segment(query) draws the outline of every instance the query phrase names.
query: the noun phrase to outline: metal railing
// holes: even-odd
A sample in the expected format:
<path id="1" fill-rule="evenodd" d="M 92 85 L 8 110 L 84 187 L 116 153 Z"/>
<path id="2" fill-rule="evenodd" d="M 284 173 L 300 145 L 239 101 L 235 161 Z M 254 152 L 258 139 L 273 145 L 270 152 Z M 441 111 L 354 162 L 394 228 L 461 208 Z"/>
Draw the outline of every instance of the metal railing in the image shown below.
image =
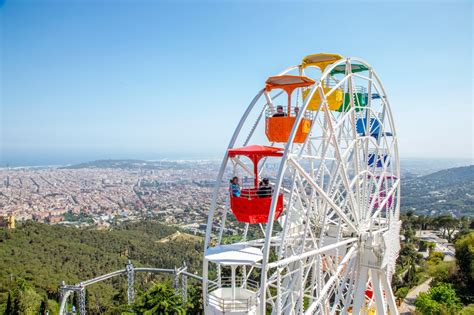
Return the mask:
<path id="1" fill-rule="evenodd" d="M 187 272 L 187 268 L 185 264 L 181 267 L 172 269 L 155 268 L 139 267 L 135 268 L 130 261 L 129 261 L 125 269 L 118 270 L 92 279 L 86 280 L 74 285 L 68 285 L 63 282 L 59 288 L 60 296 L 60 305 L 59 314 L 66 314 L 66 307 L 67 301 L 70 295 L 75 292 L 79 293 L 79 310 L 78 314 L 82 315 L 86 314 L 85 301 L 86 297 L 85 292 L 86 287 L 105 280 L 113 278 L 117 276 L 127 275 L 128 279 L 128 303 L 129 305 L 133 304 L 135 295 L 134 290 L 134 273 L 162 273 L 171 274 L 175 277 L 174 288 L 177 294 L 182 294 L 183 300 L 187 300 L 187 277 L 193 278 L 199 281 L 204 281 L 201 276 Z M 179 288 L 179 278 L 181 278 L 181 288 Z M 215 285 L 215 282 L 209 281 L 210 284 Z"/>
<path id="2" fill-rule="evenodd" d="M 356 93 L 367 93 L 367 88 L 364 86 L 359 85 L 355 85 L 353 89 L 353 92 Z M 335 87 L 338 83 L 331 80 L 330 81 L 326 81 L 323 87 L 327 87 L 331 88 Z M 344 89 L 344 85 L 343 85 L 338 88 L 342 90 Z M 345 93 L 347 93 L 347 90 L 344 90 Z"/>
<path id="3" fill-rule="evenodd" d="M 208 288 L 209 292 L 206 296 L 206 304 L 214 307 L 224 312 L 249 312 L 253 308 L 257 306 L 257 299 L 256 295 L 243 298 L 219 297 L 211 293 L 219 289 L 228 289 L 232 288 L 232 279 L 229 277 L 222 277 L 221 280 L 220 285 L 217 283 L 211 283 Z M 235 289 L 246 289 L 252 292 L 257 293 L 259 288 L 258 282 L 253 280 L 242 277 L 235 277 Z"/>
<path id="4" fill-rule="evenodd" d="M 243 288 L 248 289 L 252 291 L 258 291 L 259 287 L 259 286 L 258 282 L 250 279 L 247 279 L 243 277 L 236 277 L 235 280 L 235 287 L 238 288 Z M 231 277 L 222 277 L 221 279 L 220 286 L 219 283 L 215 282 L 209 285 L 209 291 L 214 291 L 215 289 L 222 288 L 231 288 L 232 284 L 232 280 Z"/>
<path id="5" fill-rule="evenodd" d="M 245 177 L 239 179 L 240 197 L 251 199 L 271 197 L 273 193 L 274 188 L 274 184 L 272 183 L 265 187 L 259 191 L 259 187 L 255 187 L 255 183 L 253 178 Z M 229 192 L 232 197 L 232 192 L 229 186 Z M 261 179 L 258 184 L 263 185 Z"/>
<path id="6" fill-rule="evenodd" d="M 246 299 L 235 299 L 231 300 L 227 299 L 223 299 L 212 295 L 207 295 L 207 304 L 216 308 L 224 312 L 250 312 L 253 308 L 257 306 L 257 302 L 256 298 L 250 297 Z"/>
<path id="7" fill-rule="evenodd" d="M 285 117 L 289 116 L 294 117 L 299 113 L 299 110 L 295 110 L 296 108 L 300 109 L 300 106 L 291 105 L 290 110 L 290 115 L 288 115 L 288 108 L 287 104 L 282 104 L 284 116 L 279 116 L 281 117 Z M 265 111 L 265 117 L 268 118 L 273 117 L 273 115 L 277 113 L 277 106 L 274 105 L 273 111 L 268 108 Z M 309 110 L 304 113 L 304 118 L 311 120 L 312 118 L 312 114 Z"/>

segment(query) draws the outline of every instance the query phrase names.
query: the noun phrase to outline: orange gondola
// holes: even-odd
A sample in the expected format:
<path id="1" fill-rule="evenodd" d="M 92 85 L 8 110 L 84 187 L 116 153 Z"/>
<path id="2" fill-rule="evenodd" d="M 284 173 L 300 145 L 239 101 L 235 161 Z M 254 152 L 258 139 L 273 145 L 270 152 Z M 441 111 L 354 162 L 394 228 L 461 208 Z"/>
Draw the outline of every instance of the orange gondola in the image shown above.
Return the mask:
<path id="1" fill-rule="evenodd" d="M 275 117 L 273 111 L 267 111 L 266 126 L 266 134 L 269 141 L 281 143 L 288 141 L 290 135 L 296 119 L 296 113 L 292 117 L 291 102 L 291 93 L 297 88 L 312 86 L 316 81 L 304 76 L 283 75 L 281 76 L 277 76 L 269 77 L 266 82 L 266 92 L 269 92 L 274 89 L 282 89 L 287 93 L 288 99 L 287 111 L 286 116 Z M 308 117 L 304 117 L 299 125 L 296 133 L 293 142 L 298 143 L 303 143 L 310 131 L 312 122 Z"/>

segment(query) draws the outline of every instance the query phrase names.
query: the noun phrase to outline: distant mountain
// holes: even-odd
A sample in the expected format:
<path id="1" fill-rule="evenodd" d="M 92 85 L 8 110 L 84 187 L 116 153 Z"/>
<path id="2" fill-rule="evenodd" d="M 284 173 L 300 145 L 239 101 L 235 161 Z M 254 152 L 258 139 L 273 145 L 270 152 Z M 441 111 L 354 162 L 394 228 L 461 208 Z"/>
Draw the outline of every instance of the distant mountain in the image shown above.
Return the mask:
<path id="1" fill-rule="evenodd" d="M 87 162 L 82 163 L 63 167 L 65 169 L 70 169 L 93 168 L 137 168 L 147 164 L 147 162 L 142 160 L 124 159 L 126 160 L 99 160 Z"/>
<path id="2" fill-rule="evenodd" d="M 440 171 L 424 176 L 418 179 L 429 181 L 433 183 L 437 183 L 443 186 L 452 184 L 469 183 L 474 183 L 474 164 L 469 166 L 453 168 Z"/>
<path id="3" fill-rule="evenodd" d="M 462 215 L 474 216 L 474 165 L 469 166 L 453 168 L 440 171 L 427 175 L 409 179 L 402 182 L 401 195 L 401 211 L 414 210 L 419 214 L 432 215 L 437 215 L 447 213 L 457 216 L 464 216 Z"/>
<path id="4" fill-rule="evenodd" d="M 192 161 L 170 161 L 166 160 L 154 161 L 139 160 L 129 159 L 117 160 L 99 160 L 93 161 L 62 167 L 62 169 L 71 169 L 94 168 L 103 169 L 107 168 L 122 169 L 146 169 L 150 170 L 159 169 L 166 169 L 176 167 L 183 169 L 189 168 L 193 168 L 197 163 L 205 163 L 216 164 L 212 161 L 198 161 L 200 160 Z"/>
<path id="5" fill-rule="evenodd" d="M 474 159 L 468 159 L 464 158 L 456 159 L 445 159 L 423 158 L 401 158 L 400 163 L 401 171 L 402 175 L 410 177 L 421 176 L 431 174 L 443 170 L 471 165 L 474 163 Z"/>

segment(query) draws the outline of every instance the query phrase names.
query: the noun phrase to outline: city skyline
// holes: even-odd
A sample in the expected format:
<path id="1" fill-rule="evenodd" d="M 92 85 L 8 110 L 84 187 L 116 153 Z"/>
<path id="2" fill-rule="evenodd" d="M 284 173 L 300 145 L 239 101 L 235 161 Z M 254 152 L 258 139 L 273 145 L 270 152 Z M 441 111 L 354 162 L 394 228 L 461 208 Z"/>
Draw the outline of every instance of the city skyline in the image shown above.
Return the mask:
<path id="1" fill-rule="evenodd" d="M 337 10 L 350 2 L 331 4 L 317 2 L 283 3 L 191 2 L 142 2 L 135 4 L 126 1 L 114 4 L 99 1 L 89 2 L 6 2 L 0 8 L 2 45 L 1 50 L 2 77 L 0 166 L 13 165 L 68 164 L 98 159 L 220 159 L 230 137 L 245 108 L 269 76 L 299 62 L 303 55 L 323 51 L 361 57 L 371 63 L 384 80 L 396 119 L 401 157 L 472 159 L 472 94 L 465 91 L 472 91 L 472 5 L 469 1 L 439 2 L 365 3 L 351 4 L 358 13 Z M 290 10 L 299 14 L 286 14 Z"/>

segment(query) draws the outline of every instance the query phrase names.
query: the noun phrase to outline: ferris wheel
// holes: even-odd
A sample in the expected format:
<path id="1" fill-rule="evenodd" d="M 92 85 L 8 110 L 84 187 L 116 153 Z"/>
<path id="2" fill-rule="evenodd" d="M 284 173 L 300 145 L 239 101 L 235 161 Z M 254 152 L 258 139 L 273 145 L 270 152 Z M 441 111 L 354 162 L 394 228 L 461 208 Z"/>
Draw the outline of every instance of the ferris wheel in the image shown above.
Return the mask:
<path id="1" fill-rule="evenodd" d="M 377 74 L 367 62 L 358 58 L 347 58 L 334 54 L 316 54 L 305 57 L 300 64 L 268 78 L 244 113 L 233 135 L 221 165 L 210 207 L 206 234 L 203 267 L 203 294 L 206 314 L 398 314 L 390 283 L 399 249 L 399 229 L 400 173 L 396 131 L 387 95 Z"/>

